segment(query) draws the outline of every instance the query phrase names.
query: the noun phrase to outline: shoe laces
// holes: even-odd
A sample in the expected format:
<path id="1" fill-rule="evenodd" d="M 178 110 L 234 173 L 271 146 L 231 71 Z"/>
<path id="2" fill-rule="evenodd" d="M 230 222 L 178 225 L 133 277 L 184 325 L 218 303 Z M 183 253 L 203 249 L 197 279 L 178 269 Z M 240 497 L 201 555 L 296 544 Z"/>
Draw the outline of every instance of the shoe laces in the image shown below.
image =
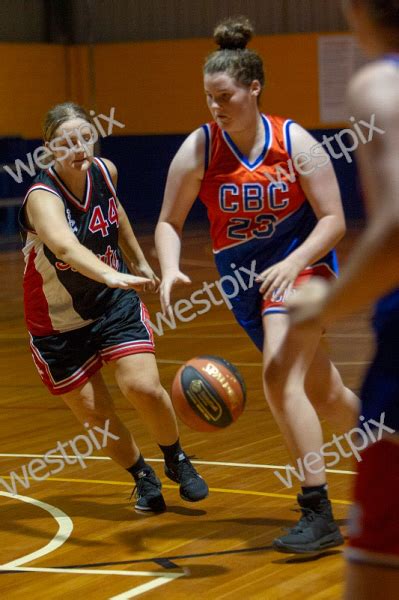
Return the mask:
<path id="1" fill-rule="evenodd" d="M 155 474 L 150 471 L 144 471 L 146 473 L 137 479 L 134 487 L 130 496 L 131 501 L 132 497 L 139 498 L 154 490 L 154 487 L 158 489 L 158 486 Z"/>
<path id="2" fill-rule="evenodd" d="M 185 455 L 184 454 L 184 458 L 180 460 L 179 461 L 176 465 L 176 469 L 178 470 L 178 474 L 180 478 L 184 477 L 185 478 L 193 477 L 197 477 L 198 475 L 196 470 L 192 464 L 189 457 Z"/>
<path id="3" fill-rule="evenodd" d="M 295 526 L 291 528 L 287 528 L 287 531 L 294 532 L 303 532 L 307 525 L 315 520 L 317 514 L 312 508 L 304 507 L 299 507 L 300 508 L 291 509 L 296 512 L 301 512 L 302 514 L 298 522 Z"/>

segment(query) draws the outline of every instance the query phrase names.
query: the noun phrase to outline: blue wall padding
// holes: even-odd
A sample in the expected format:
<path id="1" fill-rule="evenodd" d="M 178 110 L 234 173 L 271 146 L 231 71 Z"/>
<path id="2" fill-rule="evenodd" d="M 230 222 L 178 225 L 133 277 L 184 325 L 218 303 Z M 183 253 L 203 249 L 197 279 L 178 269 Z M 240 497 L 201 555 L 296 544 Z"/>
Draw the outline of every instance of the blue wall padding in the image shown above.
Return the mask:
<path id="1" fill-rule="evenodd" d="M 156 224 L 162 201 L 164 187 L 170 162 L 186 135 L 148 135 L 146 136 L 111 136 L 102 140 L 101 154 L 111 159 L 118 167 L 119 175 L 118 192 L 128 214 L 134 223 Z M 355 162 L 348 164 L 345 158 L 333 160 L 342 195 L 347 220 L 358 220 L 364 217 L 363 207 Z M 26 161 L 26 154 L 42 144 L 40 140 L 26 140 L 14 137 L 0 139 L 0 164 L 11 163 L 17 158 Z M 27 173 L 23 172 L 23 182 L 16 183 L 9 174 L 1 170 L 0 175 L 0 198 L 23 197 L 32 180 Z M 11 208 L 0 208 L 0 235 L 16 234 L 17 222 L 16 217 L 17 209 Z M 206 212 L 201 203 L 196 201 L 188 220 L 202 222 L 206 220 Z M 320 142 L 324 134 L 330 136 L 339 131 L 338 130 L 313 130 L 312 134 Z M 333 142 L 334 149 L 339 152 L 338 146 Z"/>

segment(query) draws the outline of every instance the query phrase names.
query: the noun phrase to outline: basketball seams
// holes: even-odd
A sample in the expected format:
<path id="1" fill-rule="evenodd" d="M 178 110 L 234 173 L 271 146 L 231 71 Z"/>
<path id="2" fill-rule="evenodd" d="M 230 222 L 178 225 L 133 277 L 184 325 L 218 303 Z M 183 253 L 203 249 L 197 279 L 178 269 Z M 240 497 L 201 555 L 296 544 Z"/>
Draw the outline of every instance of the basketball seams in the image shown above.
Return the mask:
<path id="1" fill-rule="evenodd" d="M 211 355 L 201 355 L 197 358 L 202 358 L 210 360 L 218 363 L 222 365 L 232 372 L 235 377 L 240 384 L 243 397 L 243 402 L 245 407 L 246 401 L 246 395 L 247 391 L 245 382 L 240 372 L 236 366 L 226 359 L 217 356 Z"/>
<path id="2" fill-rule="evenodd" d="M 186 425 L 198 431 L 219 431 L 237 420 L 244 410 L 245 404 L 245 384 L 238 370 L 228 361 L 219 357 L 205 355 L 193 358 L 180 368 L 172 384 L 172 401 L 177 414 Z"/>
<path id="3" fill-rule="evenodd" d="M 202 418 L 213 427 L 220 429 L 226 427 L 232 423 L 233 419 L 230 413 L 230 406 L 226 404 L 221 393 L 222 389 L 218 390 L 214 381 L 209 381 L 201 370 L 191 365 L 187 365 L 182 371 L 180 378 L 185 397 L 187 401 L 199 417 Z M 189 389 L 195 381 L 200 381 L 205 391 L 207 398 L 202 398 L 206 401 L 208 397 L 212 403 L 220 409 L 221 413 L 217 415 L 209 404 L 206 406 L 201 402 L 202 390 L 198 390 L 197 394 Z M 196 395 L 198 399 L 198 406 L 195 401 Z M 206 416 L 206 412 L 209 416 L 209 420 Z M 200 416 L 202 411 L 204 417 Z M 215 419 L 212 421 L 212 416 Z M 203 409 L 201 412 L 201 405 Z"/>

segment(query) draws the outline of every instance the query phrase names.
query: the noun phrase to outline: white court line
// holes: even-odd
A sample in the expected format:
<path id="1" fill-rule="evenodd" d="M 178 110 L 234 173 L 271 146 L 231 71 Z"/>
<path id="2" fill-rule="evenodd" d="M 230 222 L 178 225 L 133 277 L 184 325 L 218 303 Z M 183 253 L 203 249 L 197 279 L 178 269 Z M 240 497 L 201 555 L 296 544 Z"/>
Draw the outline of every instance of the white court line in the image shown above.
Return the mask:
<path id="1" fill-rule="evenodd" d="M 141 594 L 165 584 L 170 582 L 173 580 L 170 578 L 166 579 L 164 576 L 126 591 L 116 596 L 112 596 L 109 600 L 127 600 L 131 598 L 139 596 Z M 184 575 L 184 573 L 180 574 L 175 574 L 175 579 Z"/>
<path id="2" fill-rule="evenodd" d="M 185 575 L 185 572 L 175 573 L 160 573 L 149 571 L 129 571 L 90 569 L 52 568 L 28 567 L 7 567 L 7 565 L 0 565 L 0 571 L 28 572 L 47 573 L 59 573 L 91 575 L 112 575 L 142 577 L 153 577 L 157 578 L 148 582 L 130 589 L 116 596 L 112 596 L 109 600 L 127 600 L 131 598 L 136 597 L 150 590 L 166 584 Z"/>
<path id="3" fill-rule="evenodd" d="M 108 570 L 104 569 L 88 569 L 53 567 L 37 567 L 15 566 L 9 566 L 6 564 L 0 566 L 0 570 L 3 570 L 19 572 L 31 572 L 54 573 L 82 574 L 87 575 L 109 575 L 153 577 L 157 577 L 167 579 L 175 579 L 184 575 L 184 572 L 175 573 L 171 573 L 147 571 Z"/>
<path id="4" fill-rule="evenodd" d="M 358 365 L 356 366 L 366 365 L 370 364 L 370 361 L 345 361 L 341 362 L 337 361 L 333 361 L 335 366 L 347 366 Z M 260 362 L 234 362 L 234 365 L 240 367 L 261 367 L 264 365 Z M 177 364 L 181 365 L 188 361 L 183 361 L 167 359 L 157 359 L 157 363 L 164 364 Z M 193 336 L 189 336 L 192 338 Z"/>
<path id="5" fill-rule="evenodd" d="M 28 567 L 23 565 L 48 554 L 59 548 L 69 537 L 73 530 L 73 523 L 69 516 L 59 509 L 51 505 L 33 498 L 0 491 L 0 495 L 25 502 L 40 507 L 50 513 L 54 518 L 58 524 L 59 528 L 57 533 L 51 541 L 40 549 L 13 561 L 0 565 L 0 571 L 28 572 L 49 573 L 62 573 L 90 575 L 109 575 L 149 577 L 154 577 L 156 578 L 144 584 L 131 588 L 125 592 L 117 596 L 112 597 L 113 600 L 127 600 L 130 598 L 136 597 L 150 590 L 166 584 L 180 577 L 184 576 L 187 572 L 171 573 L 144 571 L 130 571 L 114 570 L 57 568 L 53 567 Z"/>
<path id="6" fill-rule="evenodd" d="M 0 566 L 1 571 L 11 568 L 13 569 L 39 558 L 54 551 L 64 544 L 71 534 L 73 530 L 73 523 L 69 516 L 59 509 L 51 505 L 33 498 L 5 492 L 0 492 L 0 495 L 25 502 L 37 506 L 50 513 L 54 518 L 58 524 L 59 528 L 57 533 L 51 541 L 47 545 L 36 551 L 10 562 Z"/>
<path id="7" fill-rule="evenodd" d="M 214 461 L 197 460 L 195 459 L 190 461 L 194 464 L 217 466 L 223 466 L 243 468 L 277 469 L 286 470 L 287 465 L 272 465 L 264 464 L 242 463 Z M 24 454 L 4 453 L 0 453 L 0 457 L 31 458 L 44 458 L 45 455 L 41 454 Z M 326 472 L 338 474 L 353 475 L 357 473 L 355 471 L 331 469 L 326 469 Z M 104 460 L 106 461 L 111 460 L 109 457 L 99 456 L 90 456 L 85 458 L 85 460 Z M 164 459 L 154 458 L 145 458 L 146 461 L 163 463 Z M 63 458 L 63 456 L 55 454 L 53 455 L 48 455 L 49 458 Z M 68 458 L 76 458 L 75 455 L 67 455 Z"/>

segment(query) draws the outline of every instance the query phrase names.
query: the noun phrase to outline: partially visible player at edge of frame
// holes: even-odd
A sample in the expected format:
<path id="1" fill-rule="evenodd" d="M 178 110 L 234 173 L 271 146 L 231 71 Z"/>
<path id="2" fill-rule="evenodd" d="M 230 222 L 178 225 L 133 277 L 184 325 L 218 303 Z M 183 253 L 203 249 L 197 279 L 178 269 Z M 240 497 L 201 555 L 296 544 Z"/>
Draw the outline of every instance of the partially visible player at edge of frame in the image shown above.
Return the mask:
<path id="1" fill-rule="evenodd" d="M 208 488 L 181 448 L 175 415 L 169 396 L 161 385 L 154 355 L 154 341 L 147 310 L 135 290 L 158 289 L 159 281 L 144 256 L 116 192 L 117 170 L 111 161 L 94 157 L 89 115 L 78 105 L 69 102 L 54 106 L 47 114 L 44 125 L 44 140 L 49 152 L 50 141 L 54 166 L 40 172 L 27 192 L 20 214 L 20 221 L 25 244 L 23 250 L 26 266 L 24 276 L 24 306 L 33 359 L 43 382 L 52 394 L 59 395 L 83 425 L 104 428 L 107 420 L 112 437 L 107 437 L 106 454 L 131 474 L 135 481 L 135 509 L 142 511 L 162 512 L 166 507 L 161 491 L 161 483 L 150 465 L 146 463 L 132 435 L 118 417 L 100 371 L 104 362 L 112 362 L 116 381 L 122 393 L 135 408 L 165 455 L 165 475 L 180 485 L 180 495 L 187 501 L 197 501 L 207 496 Z"/>
<path id="2" fill-rule="evenodd" d="M 361 394 L 361 414 L 365 422 L 373 418 L 377 423 L 385 422 L 384 437 L 362 452 L 355 484 L 349 547 L 346 552 L 347 559 L 346 600 L 386 600 L 398 597 L 399 591 L 399 422 L 399 135 L 399 0 L 347 0 L 344 4 L 351 24 L 363 48 L 375 60 L 360 70 L 350 82 L 348 97 L 351 115 L 358 119 L 364 119 L 375 113 L 385 134 L 359 149 L 358 158 L 368 216 L 368 224 L 350 257 L 340 278 L 330 287 L 323 282 L 312 282 L 291 300 L 291 317 L 294 324 L 293 329 L 320 327 L 377 301 L 373 319 L 377 345 L 374 358 L 365 377 Z"/>
<path id="3" fill-rule="evenodd" d="M 358 412 L 358 399 L 343 383 L 339 374 L 321 345 L 322 330 L 300 333 L 292 341 L 290 351 L 301 358 L 301 365 L 290 381 L 290 388 L 281 388 L 286 376 L 284 366 L 278 371 L 272 369 L 273 359 L 287 332 L 289 320 L 284 303 L 294 288 L 316 275 L 329 279 L 335 277 L 336 260 L 333 248 L 345 233 L 345 225 L 339 190 L 332 165 L 324 150 L 313 155 L 314 138 L 299 125 L 288 119 L 262 114 L 258 107 L 264 84 L 263 64 L 259 54 L 245 47 L 252 36 L 252 26 L 244 16 L 225 20 L 216 27 L 214 37 L 220 48 L 206 59 L 204 67 L 204 84 L 207 103 L 214 120 L 191 133 L 179 150 L 170 167 L 163 204 L 156 231 L 156 244 L 162 270 L 161 301 L 164 311 L 170 310 L 170 294 L 174 285 L 190 281 L 179 269 L 182 230 L 187 214 L 198 195 L 208 209 L 216 264 L 221 276 L 234 275 L 234 268 L 244 266 L 250 271 L 256 260 L 257 282 L 231 300 L 234 316 L 263 354 L 265 396 L 294 459 L 303 459 L 311 452 L 318 452 L 323 443 L 321 426 L 315 409 L 342 427 L 353 428 Z M 334 520 L 327 490 L 324 460 L 320 457 L 317 473 L 305 469 L 302 493 L 297 496 L 303 515 L 297 525 L 272 543 L 277 551 L 298 553 L 316 551 L 343 543 L 343 538 Z M 289 180 L 289 174 L 276 173 L 276 166 L 288 167 L 289 159 L 301 153 L 311 156 L 308 175 L 296 170 L 296 181 Z"/>

